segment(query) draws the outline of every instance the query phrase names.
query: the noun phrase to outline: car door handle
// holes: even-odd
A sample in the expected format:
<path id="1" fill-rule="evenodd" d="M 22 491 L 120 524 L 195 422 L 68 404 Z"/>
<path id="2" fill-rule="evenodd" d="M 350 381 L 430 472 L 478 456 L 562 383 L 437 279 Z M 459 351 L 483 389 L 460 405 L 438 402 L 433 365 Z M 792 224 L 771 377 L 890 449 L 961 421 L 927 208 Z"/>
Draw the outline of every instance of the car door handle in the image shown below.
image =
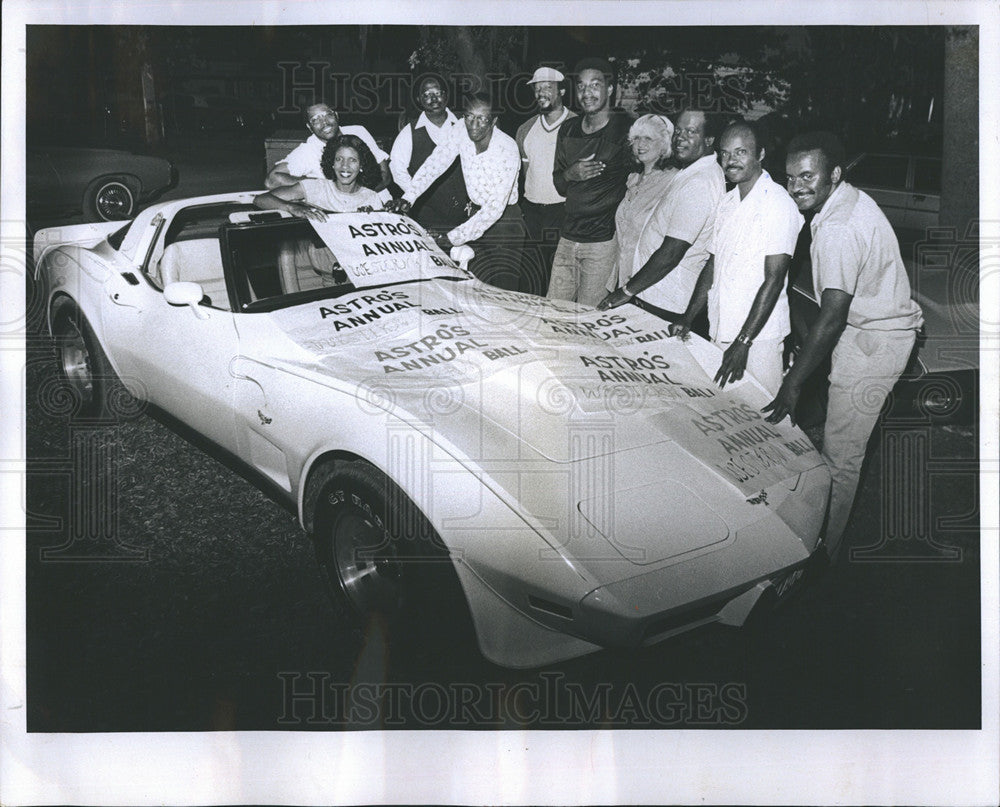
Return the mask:
<path id="1" fill-rule="evenodd" d="M 914 194 L 912 197 L 914 201 L 925 201 L 926 199 L 926 195 L 920 194 Z"/>
<path id="2" fill-rule="evenodd" d="M 109 291 L 108 295 L 113 304 L 122 307 L 132 309 L 138 311 L 142 308 L 131 301 L 126 302 L 124 299 L 123 301 L 121 292 L 115 291 Z"/>

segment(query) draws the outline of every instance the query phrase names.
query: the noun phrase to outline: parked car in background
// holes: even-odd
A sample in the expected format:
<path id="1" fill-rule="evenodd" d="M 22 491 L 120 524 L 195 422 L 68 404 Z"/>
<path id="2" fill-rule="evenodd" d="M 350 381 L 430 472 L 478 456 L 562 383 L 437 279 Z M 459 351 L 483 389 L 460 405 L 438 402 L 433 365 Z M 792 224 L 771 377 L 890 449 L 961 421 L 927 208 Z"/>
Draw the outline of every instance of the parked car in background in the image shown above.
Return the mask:
<path id="1" fill-rule="evenodd" d="M 866 153 L 859 155 L 849 162 L 845 172 L 847 181 L 869 194 L 881 208 L 894 228 L 921 230 L 939 225 L 942 160 L 934 156 L 894 153 Z"/>
<path id="2" fill-rule="evenodd" d="M 789 423 L 766 424 L 759 409 L 770 398 L 750 376 L 722 391 L 711 382 L 722 352 L 700 337 L 670 338 L 662 320 L 633 306 L 610 312 L 498 289 L 477 279 L 443 251 L 415 221 L 384 212 L 335 213 L 318 222 L 257 209 L 249 192 L 180 200 L 150 206 L 128 225 L 96 224 L 39 231 L 33 254 L 62 377 L 80 418 L 110 419 L 123 410 L 117 382 L 239 460 L 269 491 L 295 508 L 316 549 L 340 612 L 362 631 L 379 624 L 393 648 L 428 629 L 453 645 L 469 617 L 484 657 L 516 669 L 544 665 L 607 647 L 638 648 L 708 623 L 743 625 L 757 605 L 780 600 L 792 589 L 818 544 L 829 487 L 829 471 L 805 435 Z"/>
<path id="3" fill-rule="evenodd" d="M 111 221 L 128 219 L 134 216 L 141 202 L 149 201 L 177 182 L 177 172 L 171 162 L 164 158 L 117 149 L 74 146 L 57 146 L 33 147 L 29 145 L 27 152 L 26 203 L 29 214 L 82 211 L 86 221 Z"/>
<path id="4" fill-rule="evenodd" d="M 218 132 L 241 133 L 256 133 L 269 131 L 275 123 L 275 115 L 242 99 L 224 95 L 175 93 L 164 96 L 160 101 L 167 133 L 182 133 L 189 134 Z"/>

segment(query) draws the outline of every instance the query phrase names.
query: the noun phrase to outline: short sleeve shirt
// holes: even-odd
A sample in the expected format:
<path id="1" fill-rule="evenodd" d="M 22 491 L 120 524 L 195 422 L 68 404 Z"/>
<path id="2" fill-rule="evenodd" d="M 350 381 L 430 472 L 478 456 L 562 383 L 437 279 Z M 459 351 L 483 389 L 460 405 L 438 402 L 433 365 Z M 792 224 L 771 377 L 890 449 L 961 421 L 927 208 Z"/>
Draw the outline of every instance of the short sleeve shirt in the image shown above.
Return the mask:
<path id="1" fill-rule="evenodd" d="M 280 163 L 285 163 L 291 175 L 320 180 L 325 180 L 321 166 L 321 159 L 326 142 L 312 134 L 305 141 L 290 152 Z M 340 132 L 357 136 L 367 145 L 374 155 L 376 162 L 382 163 L 389 156 L 380 149 L 368 131 L 362 126 L 347 125 L 340 127 Z M 393 198 L 387 189 L 378 193 L 380 200 L 376 206 L 380 207 Z"/>
<path id="2" fill-rule="evenodd" d="M 842 182 L 836 187 L 811 223 L 812 241 L 810 249 L 814 287 L 821 298 L 824 289 L 835 288 L 852 295 L 847 321 L 850 326 L 869 330 L 915 330 L 923 324 L 921 308 L 911 298 L 911 288 L 894 231 L 883 213 L 869 196 L 846 182 Z"/>
<path id="3" fill-rule="evenodd" d="M 665 195 L 667 190 L 677 173 L 676 169 L 671 168 L 664 170 L 655 169 L 645 174 L 634 173 L 629 175 L 626 185 L 626 194 L 616 212 L 615 219 L 617 254 L 617 271 L 610 280 L 620 286 L 627 282 L 642 266 L 645 261 L 639 262 L 637 249 L 643 229 L 653 210 Z"/>
<path id="4" fill-rule="evenodd" d="M 377 209 L 382 208 L 382 202 L 377 193 L 366 187 L 359 187 L 355 193 L 344 193 L 338 189 L 334 180 L 324 179 L 305 179 L 300 181 L 305 201 L 314 206 L 333 212 L 353 212 L 362 207 L 371 207 Z"/>
<path id="5" fill-rule="evenodd" d="M 724 176 L 714 153 L 701 158 L 678 172 L 644 228 L 639 241 L 639 266 L 644 265 L 668 235 L 691 244 L 676 267 L 660 281 L 638 295 L 644 301 L 669 311 L 682 312 L 686 310 L 699 275 L 709 256 L 709 249 L 717 205 L 725 190 Z"/>
<path id="6" fill-rule="evenodd" d="M 745 198 L 740 199 L 739 187 L 735 187 L 723 196 L 717 209 L 710 250 L 715 259 L 712 287 L 707 298 L 711 337 L 718 342 L 731 342 L 739 335 L 765 277 L 764 264 L 767 255 L 793 255 L 797 239 L 804 220 L 795 203 L 784 188 L 775 183 L 765 170 L 759 177 Z M 790 333 L 789 307 L 784 284 L 772 312 L 756 337 L 760 339 L 782 339 Z"/>

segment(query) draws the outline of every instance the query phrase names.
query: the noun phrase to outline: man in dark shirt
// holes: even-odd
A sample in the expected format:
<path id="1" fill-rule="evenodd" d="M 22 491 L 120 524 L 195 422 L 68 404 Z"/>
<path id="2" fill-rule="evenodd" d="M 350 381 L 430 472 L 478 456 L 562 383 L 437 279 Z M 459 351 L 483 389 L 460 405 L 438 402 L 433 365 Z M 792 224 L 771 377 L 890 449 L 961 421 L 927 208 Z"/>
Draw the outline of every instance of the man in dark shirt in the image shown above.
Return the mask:
<path id="1" fill-rule="evenodd" d="M 594 306 L 606 296 L 606 284 L 614 266 L 615 254 L 615 211 L 625 195 L 626 179 L 632 165 L 627 135 L 632 121 L 626 114 L 611 111 L 611 101 L 614 91 L 612 66 L 603 58 L 585 58 L 575 68 L 577 98 L 583 114 L 564 122 L 559 131 L 556 147 L 553 180 L 556 190 L 566 198 L 565 218 L 556 252 L 547 297 Z"/>

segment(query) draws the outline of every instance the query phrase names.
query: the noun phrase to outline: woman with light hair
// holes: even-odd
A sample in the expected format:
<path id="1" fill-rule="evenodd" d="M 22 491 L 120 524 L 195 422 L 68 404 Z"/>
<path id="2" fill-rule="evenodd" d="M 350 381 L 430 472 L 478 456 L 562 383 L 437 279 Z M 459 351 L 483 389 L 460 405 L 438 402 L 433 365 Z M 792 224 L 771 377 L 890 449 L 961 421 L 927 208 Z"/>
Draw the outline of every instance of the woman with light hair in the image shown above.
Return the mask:
<path id="1" fill-rule="evenodd" d="M 674 126 L 666 116 L 653 114 L 640 116 L 632 125 L 629 132 L 629 144 L 641 170 L 628 175 L 626 195 L 617 210 L 615 219 L 617 248 L 615 268 L 608 281 L 609 292 L 625 283 L 643 264 L 637 262 L 637 251 L 640 235 L 658 202 L 662 199 L 678 170 L 670 164 Z"/>

